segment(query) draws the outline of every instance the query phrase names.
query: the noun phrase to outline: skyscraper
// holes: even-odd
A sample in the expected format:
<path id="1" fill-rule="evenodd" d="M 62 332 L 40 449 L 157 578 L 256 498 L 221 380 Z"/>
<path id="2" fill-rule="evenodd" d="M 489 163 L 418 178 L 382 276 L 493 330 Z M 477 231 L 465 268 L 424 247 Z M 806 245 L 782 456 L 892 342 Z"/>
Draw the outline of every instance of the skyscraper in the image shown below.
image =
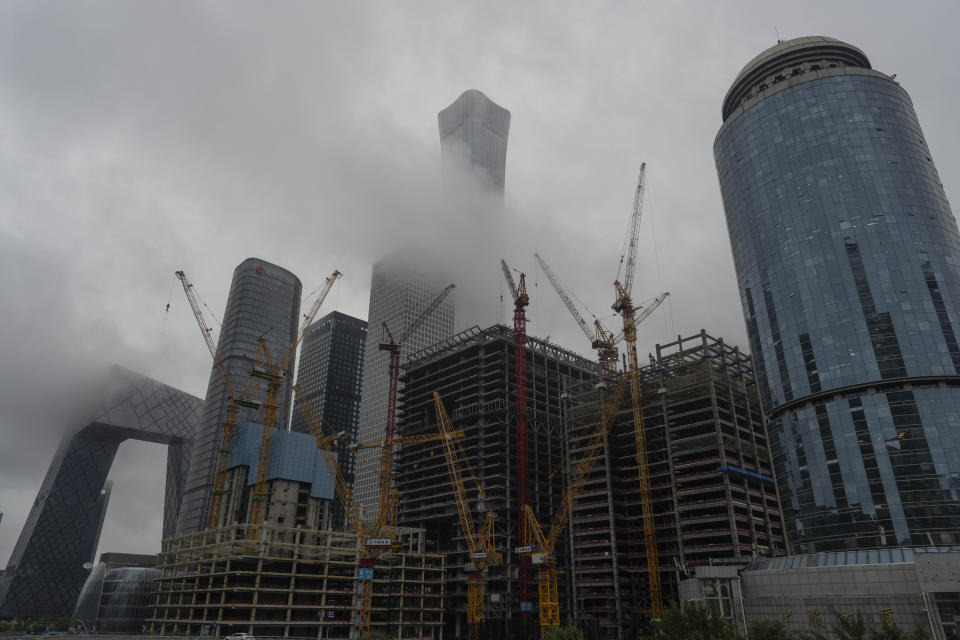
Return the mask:
<path id="1" fill-rule="evenodd" d="M 345 431 L 347 437 L 339 439 L 335 445 L 340 468 L 347 482 L 352 484 L 354 476 L 354 456 L 349 444 L 357 441 L 359 420 L 364 354 L 367 326 L 366 321 L 335 311 L 311 324 L 305 332 L 298 362 L 297 384 L 306 399 L 314 409 L 318 418 L 327 422 L 333 429 Z M 299 405 L 294 404 L 291 430 L 304 433 L 311 432 Z M 343 509 L 338 500 L 333 506 L 335 527 L 343 525 Z"/>
<path id="2" fill-rule="evenodd" d="M 363 387 L 358 433 L 360 443 L 373 443 L 383 440 L 385 432 L 389 386 L 389 353 L 378 348 L 383 338 L 382 326 L 385 321 L 397 338 L 401 335 L 423 312 L 448 282 L 443 282 L 439 273 L 415 266 L 410 262 L 394 256 L 374 264 L 366 341 L 364 348 Z M 401 363 L 411 354 L 454 334 L 454 295 L 450 294 L 401 347 Z M 354 495 L 365 509 L 368 518 L 373 517 L 378 502 L 379 490 L 379 449 L 360 449 L 356 454 Z"/>
<path id="3" fill-rule="evenodd" d="M 960 319 L 960 235 L 908 94 L 893 78 L 872 69 L 866 55 L 854 46 L 827 37 L 805 37 L 778 43 L 749 62 L 735 79 L 723 102 L 723 124 L 715 140 L 714 152 L 750 343 L 754 355 L 788 533 L 797 552 L 898 545 L 957 544 L 960 533 L 960 348 L 957 337 Z"/>
<path id="4" fill-rule="evenodd" d="M 513 551 L 520 545 L 517 504 L 516 431 L 514 422 L 515 370 L 513 331 L 502 324 L 485 329 L 472 327 L 412 355 L 407 365 L 403 401 L 402 436 L 438 433 L 433 393 L 439 392 L 456 430 L 464 433 L 458 442 L 472 470 L 473 480 L 469 481 L 470 509 L 478 508 L 495 515 L 496 541 L 503 554 L 503 563 L 486 568 L 486 623 L 479 637 L 516 638 L 538 637 L 523 621 L 533 622 L 523 615 L 518 576 L 521 556 Z M 435 441 L 404 446 L 398 455 L 397 485 L 400 490 L 399 517 L 401 525 L 425 529 L 428 544 L 447 555 L 445 637 L 465 638 L 467 590 L 464 569 L 470 562 L 470 552 L 457 515 L 456 497 L 449 479 L 442 444 Z M 596 382 L 596 364 L 543 340 L 528 336 L 526 342 L 530 467 L 530 507 L 547 523 L 563 502 L 563 475 L 557 471 L 564 461 L 563 404 L 569 389 L 586 381 Z M 558 543 L 558 551 L 566 545 L 566 532 Z M 473 492 L 482 487 L 482 498 Z"/>
<path id="5" fill-rule="evenodd" d="M 459 162 L 462 168 L 482 169 L 491 190 L 502 196 L 504 191 L 507 144 L 511 113 L 493 102 L 482 92 L 472 89 L 464 92 L 450 105 L 438 114 L 442 156 L 446 165 Z"/>
<path id="6" fill-rule="evenodd" d="M 233 388 L 237 393 L 247 387 L 250 380 L 249 371 L 255 360 L 259 336 L 265 337 L 272 356 L 278 360 L 283 358 L 298 328 L 301 287 L 299 279 L 289 271 L 257 258 L 247 258 L 234 271 L 217 348 L 217 357 L 223 361 Z M 219 455 L 221 430 L 226 416 L 228 395 L 218 368 L 214 366 L 211 372 L 201 420 L 197 430 L 190 469 L 183 498 L 177 532 L 182 534 L 201 530 L 206 527 L 213 484 Z M 281 428 L 286 425 L 290 401 L 289 386 L 285 382 L 276 424 Z M 263 421 L 263 411 L 240 407 L 237 422 Z M 288 381 L 291 377 L 292 360 L 285 373 Z"/>
<path id="7" fill-rule="evenodd" d="M 167 444 L 167 466 L 163 526 L 163 536 L 172 535 L 175 529 L 194 433 L 199 421 L 201 400 L 121 367 L 113 367 L 102 378 L 92 378 L 94 385 L 89 391 L 93 404 L 65 436 L 55 454 L 0 581 L 0 617 L 69 617 L 88 573 L 83 564 L 93 562 L 113 484 L 107 478 L 121 443 L 128 439 Z"/>
<path id="8" fill-rule="evenodd" d="M 485 266 L 498 278 L 497 260 L 502 234 L 502 203 L 505 180 L 506 148 L 511 113 L 494 103 L 479 90 L 467 90 L 438 115 L 438 120 L 445 182 L 448 187 L 450 215 L 459 215 L 465 223 L 461 229 L 462 243 L 444 248 L 453 251 L 444 258 L 449 264 L 410 251 L 397 253 L 379 261 L 373 269 L 363 370 L 363 394 L 360 411 L 359 438 L 364 444 L 383 439 L 386 421 L 388 389 L 388 355 L 378 349 L 384 320 L 395 331 L 402 331 L 419 316 L 441 289 L 453 280 L 462 286 L 464 278 L 472 278 Z M 454 298 L 450 295 L 401 349 L 401 358 L 454 334 Z M 358 452 L 356 463 L 357 472 L 354 492 L 370 516 L 377 503 L 379 476 L 378 465 L 379 453 L 372 448 Z M 479 322 L 484 304 L 476 288 L 469 287 L 461 297 L 460 313 L 467 327 Z"/>

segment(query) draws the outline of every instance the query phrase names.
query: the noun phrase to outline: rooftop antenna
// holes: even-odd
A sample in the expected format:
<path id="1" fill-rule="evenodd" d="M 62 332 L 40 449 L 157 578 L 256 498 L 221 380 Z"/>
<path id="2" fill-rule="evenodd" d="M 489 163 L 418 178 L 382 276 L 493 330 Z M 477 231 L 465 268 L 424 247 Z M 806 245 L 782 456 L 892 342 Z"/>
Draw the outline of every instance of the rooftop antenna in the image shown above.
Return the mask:
<path id="1" fill-rule="evenodd" d="M 781 43 L 782 41 L 779 35 L 778 29 L 777 29 L 776 25 L 774 25 L 775 33 L 776 33 L 777 43 Z"/>

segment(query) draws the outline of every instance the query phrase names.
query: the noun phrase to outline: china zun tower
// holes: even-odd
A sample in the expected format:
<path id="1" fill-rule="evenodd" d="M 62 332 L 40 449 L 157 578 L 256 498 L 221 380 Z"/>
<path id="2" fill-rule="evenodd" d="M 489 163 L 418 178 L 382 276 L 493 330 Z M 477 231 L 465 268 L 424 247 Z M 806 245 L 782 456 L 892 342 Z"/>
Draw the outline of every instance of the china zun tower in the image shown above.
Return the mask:
<path id="1" fill-rule="evenodd" d="M 735 79 L 722 104 L 723 123 L 715 140 L 714 151 L 743 308 L 763 399 L 786 524 L 796 552 L 902 545 L 958 544 L 960 521 L 960 235 L 908 93 L 891 77 L 872 69 L 865 53 L 831 37 L 805 37 L 778 43 L 749 62 Z"/>

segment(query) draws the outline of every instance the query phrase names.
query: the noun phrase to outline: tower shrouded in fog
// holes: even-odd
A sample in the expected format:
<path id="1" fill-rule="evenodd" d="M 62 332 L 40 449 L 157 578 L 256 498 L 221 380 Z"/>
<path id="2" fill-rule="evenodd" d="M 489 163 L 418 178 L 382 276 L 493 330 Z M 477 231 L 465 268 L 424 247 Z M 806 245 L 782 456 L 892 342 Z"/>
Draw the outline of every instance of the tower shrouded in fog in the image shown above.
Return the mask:
<path id="1" fill-rule="evenodd" d="M 445 163 L 458 163 L 463 168 L 484 170 L 490 187 L 502 195 L 504 190 L 507 143 L 511 116 L 510 112 L 493 102 L 481 91 L 472 89 L 464 92 L 453 103 L 438 114 L 441 148 Z"/>
<path id="2" fill-rule="evenodd" d="M 443 247 L 452 253 L 443 257 L 452 263 L 440 266 L 434 256 L 429 259 L 407 253 L 396 253 L 377 262 L 373 269 L 368 320 L 368 331 L 363 368 L 363 392 L 360 409 L 359 438 L 365 444 L 383 439 L 386 422 L 388 387 L 388 356 L 378 346 L 384 320 L 395 331 L 402 331 L 425 309 L 444 286 L 486 266 L 496 277 L 503 231 L 503 203 L 507 142 L 511 112 L 496 104 L 480 91 L 471 89 L 464 92 L 438 116 L 445 185 L 448 189 L 451 220 L 461 218 L 460 245 Z M 453 295 L 445 300 L 401 349 L 402 357 L 452 335 L 455 329 Z M 379 481 L 377 461 L 379 454 L 374 448 L 357 452 L 355 493 L 370 517 L 377 502 Z M 457 313 L 468 326 L 478 322 L 484 305 L 476 291 L 468 288 L 459 297 Z M 450 194 L 457 187 L 465 187 L 463 193 Z M 471 185 L 463 177 L 472 177 L 476 182 Z"/>
<path id="3" fill-rule="evenodd" d="M 873 69 L 863 51 L 833 38 L 807 37 L 780 42 L 756 57 L 739 73 L 723 102 L 723 124 L 715 140 L 714 152 L 745 317 L 766 416 L 787 528 L 797 552 L 899 545 L 948 545 L 960 542 L 960 298 L 960 235 L 909 96 L 893 78 Z"/>

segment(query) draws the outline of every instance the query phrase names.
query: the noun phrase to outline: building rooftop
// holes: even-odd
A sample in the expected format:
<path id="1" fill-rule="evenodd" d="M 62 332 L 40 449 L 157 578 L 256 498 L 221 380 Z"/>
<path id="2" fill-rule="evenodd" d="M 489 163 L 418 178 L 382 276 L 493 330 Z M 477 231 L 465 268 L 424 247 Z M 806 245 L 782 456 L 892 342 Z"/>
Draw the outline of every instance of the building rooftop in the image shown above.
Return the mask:
<path id="1" fill-rule="evenodd" d="M 477 326 L 469 328 L 410 355 L 405 365 L 406 370 L 444 356 L 450 352 L 476 344 L 486 343 L 497 340 L 513 341 L 513 330 L 504 325 L 498 324 L 482 330 Z M 569 363 L 583 370 L 596 372 L 599 376 L 599 364 L 543 339 L 527 336 L 526 349 L 556 360 Z"/>
<path id="2" fill-rule="evenodd" d="M 311 484 L 311 497 L 332 500 L 334 496 L 334 484 L 322 455 L 333 455 L 336 459 L 336 454 L 322 451 L 317 447 L 316 440 L 313 435 L 278 429 L 273 433 L 267 476 L 267 480 L 281 479 Z M 263 428 L 262 424 L 247 422 L 238 425 L 233 438 L 228 468 L 244 466 L 248 467 L 247 485 L 252 485 L 256 482 Z"/>
<path id="3" fill-rule="evenodd" d="M 908 563 L 914 562 L 917 553 L 939 553 L 960 551 L 960 547 L 956 546 L 938 547 L 906 548 L 890 548 L 867 550 L 825 552 L 760 560 L 749 565 L 748 569 L 757 571 L 860 565 L 875 564 Z"/>
<path id="4" fill-rule="evenodd" d="M 871 65 L 865 53 L 856 47 L 834 38 L 823 36 L 807 36 L 779 42 L 762 52 L 746 64 L 734 80 L 723 101 L 722 114 L 724 122 L 741 103 L 753 96 L 755 92 L 765 90 L 768 86 L 807 71 L 839 66 L 871 69 Z"/>

